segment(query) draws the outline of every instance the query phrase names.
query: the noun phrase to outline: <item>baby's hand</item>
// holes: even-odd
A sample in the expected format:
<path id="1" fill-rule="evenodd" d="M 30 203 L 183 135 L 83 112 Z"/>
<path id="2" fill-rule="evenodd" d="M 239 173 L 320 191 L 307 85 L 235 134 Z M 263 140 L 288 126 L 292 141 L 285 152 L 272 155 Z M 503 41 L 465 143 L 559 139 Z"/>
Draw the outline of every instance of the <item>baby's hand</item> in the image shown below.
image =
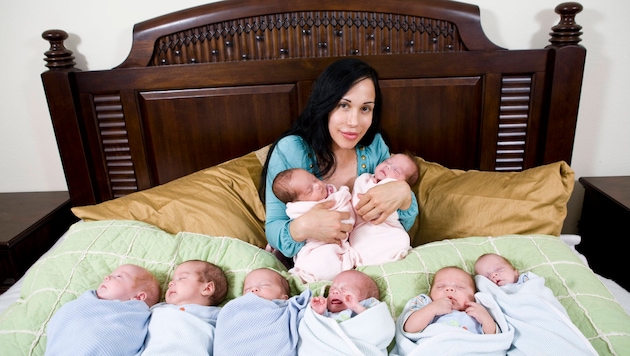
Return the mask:
<path id="1" fill-rule="evenodd" d="M 465 303 L 467 308 L 466 308 L 465 312 L 479 322 L 482 326 L 484 334 L 492 334 L 496 333 L 496 328 L 494 320 L 485 307 L 475 302 L 469 301 Z"/>
<path id="2" fill-rule="evenodd" d="M 427 307 L 430 307 L 433 312 L 435 316 L 439 316 L 451 313 L 453 305 L 452 301 L 450 298 L 447 297 L 443 298 L 437 299 L 428 304 Z"/>
<path id="3" fill-rule="evenodd" d="M 407 320 L 403 325 L 403 329 L 405 332 L 414 333 L 423 331 L 432 321 L 435 317 L 450 313 L 452 309 L 452 301 L 448 298 L 437 299 L 430 302 L 423 307 L 421 307 L 423 298 L 415 298 L 419 302 L 416 309 L 410 314 Z"/>
<path id="4" fill-rule="evenodd" d="M 313 297 L 311 300 L 311 308 L 317 313 L 321 315 L 325 312 L 327 303 L 326 298 L 317 296 L 319 297 Z"/>
<path id="5" fill-rule="evenodd" d="M 358 314 L 367 309 L 358 302 L 360 302 L 356 296 L 356 295 L 350 293 L 346 293 L 343 297 L 345 303 L 347 307 L 353 311 Z"/>

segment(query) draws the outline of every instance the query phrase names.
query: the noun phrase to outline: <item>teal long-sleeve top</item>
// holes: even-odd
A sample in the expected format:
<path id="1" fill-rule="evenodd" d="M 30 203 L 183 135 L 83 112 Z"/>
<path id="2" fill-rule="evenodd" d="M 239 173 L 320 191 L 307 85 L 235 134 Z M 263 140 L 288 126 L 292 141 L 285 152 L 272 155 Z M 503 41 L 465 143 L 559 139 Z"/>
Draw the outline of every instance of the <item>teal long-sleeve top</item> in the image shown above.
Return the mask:
<path id="1" fill-rule="evenodd" d="M 278 173 L 289 168 L 302 168 L 318 176 L 319 170 L 315 155 L 310 146 L 300 136 L 292 135 L 281 139 L 277 144 L 269 160 L 266 182 L 266 224 L 265 229 L 268 242 L 272 247 L 278 250 L 288 257 L 294 257 L 306 242 L 297 242 L 290 236 L 289 225 L 291 220 L 286 213 L 286 205 L 274 195 L 271 188 L 273 180 Z M 377 134 L 372 143 L 368 146 L 357 145 L 356 149 L 358 161 L 357 176 L 366 173 L 373 173 L 377 164 L 390 157 L 390 152 L 381 135 Z M 406 210 L 398 209 L 399 219 L 407 231 L 411 228 L 418 214 L 418 204 L 415 196 L 412 192 L 412 205 Z"/>

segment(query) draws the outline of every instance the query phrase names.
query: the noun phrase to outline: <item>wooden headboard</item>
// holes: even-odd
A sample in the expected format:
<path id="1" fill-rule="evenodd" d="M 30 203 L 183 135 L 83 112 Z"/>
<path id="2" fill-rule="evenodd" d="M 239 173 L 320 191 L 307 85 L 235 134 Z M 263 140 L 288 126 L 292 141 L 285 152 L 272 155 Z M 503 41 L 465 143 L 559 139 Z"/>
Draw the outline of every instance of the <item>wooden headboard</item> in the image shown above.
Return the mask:
<path id="1" fill-rule="evenodd" d="M 547 48 L 527 50 L 507 50 L 492 43 L 481 29 L 478 6 L 443 0 L 333 1 L 325 0 L 226 0 L 179 11 L 134 25 L 132 51 L 121 65 L 110 70 L 82 71 L 74 67 L 72 52 L 63 46 L 68 34 L 61 30 L 44 31 L 43 36 L 51 45 L 45 54 L 48 68 L 42 78 L 73 206 L 92 204 L 162 184 L 193 172 L 242 155 L 274 142 L 304 107 L 313 82 L 325 67 L 340 57 L 355 56 L 375 67 L 379 75 L 383 96 L 383 131 L 393 153 L 405 150 L 450 168 L 513 171 L 571 158 L 586 51 L 580 44 L 581 27 L 574 20 L 583 7 L 577 3 L 563 3 L 556 7 L 560 23 L 552 27 Z"/>

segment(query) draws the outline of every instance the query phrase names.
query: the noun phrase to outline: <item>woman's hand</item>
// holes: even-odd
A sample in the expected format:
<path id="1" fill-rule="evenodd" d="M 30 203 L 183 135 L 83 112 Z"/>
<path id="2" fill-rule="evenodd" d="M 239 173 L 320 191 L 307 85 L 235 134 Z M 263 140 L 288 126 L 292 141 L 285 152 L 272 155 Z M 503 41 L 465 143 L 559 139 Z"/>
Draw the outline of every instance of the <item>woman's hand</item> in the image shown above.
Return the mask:
<path id="1" fill-rule="evenodd" d="M 353 228 L 352 224 L 343 223 L 342 220 L 346 220 L 350 218 L 350 213 L 334 211 L 328 210 L 336 204 L 332 200 L 317 204 L 308 212 L 293 220 L 289 227 L 292 238 L 298 242 L 304 241 L 308 238 L 309 239 L 321 241 L 325 243 L 330 243 L 341 244 L 341 240 L 347 239 L 347 235 Z"/>
<path id="2" fill-rule="evenodd" d="M 398 209 L 406 210 L 410 207 L 412 202 L 411 193 L 411 189 L 405 181 L 393 181 L 383 184 L 377 185 L 369 189 L 360 199 L 355 208 L 356 213 L 366 221 L 370 221 L 375 224 L 380 224 L 384 222 L 386 218 Z"/>

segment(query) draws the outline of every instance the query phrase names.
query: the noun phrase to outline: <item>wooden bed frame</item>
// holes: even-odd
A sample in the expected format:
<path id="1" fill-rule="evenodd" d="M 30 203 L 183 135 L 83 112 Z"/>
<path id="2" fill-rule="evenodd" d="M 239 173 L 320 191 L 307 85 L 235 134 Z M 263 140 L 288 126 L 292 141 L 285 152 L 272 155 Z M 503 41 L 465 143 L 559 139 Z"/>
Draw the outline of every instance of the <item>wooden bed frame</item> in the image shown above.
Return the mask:
<path id="1" fill-rule="evenodd" d="M 508 50 L 494 45 L 482 31 L 478 6 L 443 0 L 333 1 L 287 0 L 231 0 L 212 3 L 161 16 L 135 25 L 131 53 L 121 65 L 110 70 L 82 71 L 74 67 L 72 52 L 63 46 L 68 34 L 61 30 L 48 30 L 42 36 L 51 43 L 45 59 L 49 70 L 41 74 L 73 206 L 93 204 L 159 185 L 185 175 L 247 153 L 274 142 L 304 107 L 313 82 L 326 66 L 343 56 L 356 56 L 378 69 L 383 95 L 383 128 L 392 152 L 408 150 L 425 159 L 452 168 L 498 171 L 516 171 L 560 160 L 571 161 L 586 50 L 580 44 L 581 27 L 575 23 L 575 15 L 583 9 L 579 3 L 562 3 L 555 8 L 561 19 L 550 34 L 550 44 L 544 49 Z"/>

